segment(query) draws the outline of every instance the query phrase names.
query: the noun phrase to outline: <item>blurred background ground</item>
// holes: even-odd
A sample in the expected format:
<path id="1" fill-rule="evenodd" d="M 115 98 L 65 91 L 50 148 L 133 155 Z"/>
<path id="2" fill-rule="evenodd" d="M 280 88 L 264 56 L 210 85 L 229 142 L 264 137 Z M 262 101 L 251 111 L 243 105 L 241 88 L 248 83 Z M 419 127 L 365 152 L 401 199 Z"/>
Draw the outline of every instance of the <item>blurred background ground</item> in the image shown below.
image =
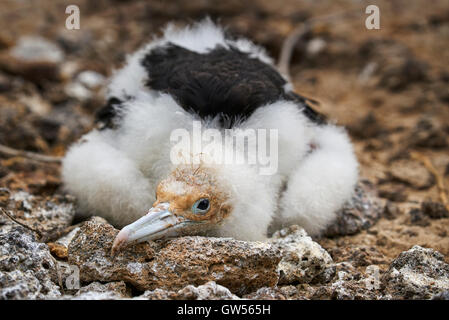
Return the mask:
<path id="1" fill-rule="evenodd" d="M 63 155 L 68 146 L 93 127 L 93 115 L 103 104 L 107 77 L 123 64 L 125 57 L 154 36 L 169 21 L 182 25 L 209 16 L 227 26 L 231 32 L 245 36 L 266 47 L 273 57 L 278 58 L 283 41 L 292 30 L 309 18 L 354 10 L 356 14 L 316 24 L 295 47 L 291 68 L 292 79 L 297 92 L 320 101 L 318 109 L 338 124 L 346 126 L 354 142 L 361 167 L 361 175 L 375 184 L 385 204 L 384 215 L 376 225 L 358 234 L 319 241 L 338 262 L 352 255 L 361 265 L 376 264 L 384 266 L 401 252 L 416 244 L 437 250 L 449 257 L 449 219 L 446 212 L 437 206 L 440 200 L 434 176 L 419 162 L 410 157 L 410 152 L 418 152 L 431 160 L 439 175 L 449 185 L 449 0 L 424 1 L 414 0 L 376 1 L 339 0 L 335 1 L 263 0 L 245 1 L 197 0 L 183 1 L 97 0 L 48 0 L 0 0 L 0 143 L 18 149 L 58 156 Z M 0 154 L 0 186 L 44 196 L 62 192 L 58 164 L 45 164 Z M 381 15 L 381 30 L 365 29 L 365 7 L 371 4 L 379 5 Z M 67 30 L 65 8 L 71 4 L 79 5 L 81 13 L 81 30 Z"/>

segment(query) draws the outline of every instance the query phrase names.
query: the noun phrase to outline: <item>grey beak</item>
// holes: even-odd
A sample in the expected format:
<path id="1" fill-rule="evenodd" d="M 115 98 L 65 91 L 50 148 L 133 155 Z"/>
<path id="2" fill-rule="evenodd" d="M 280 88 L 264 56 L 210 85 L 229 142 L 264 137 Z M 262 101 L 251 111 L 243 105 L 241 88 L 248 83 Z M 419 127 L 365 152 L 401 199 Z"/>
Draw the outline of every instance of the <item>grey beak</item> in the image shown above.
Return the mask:
<path id="1" fill-rule="evenodd" d="M 135 242 L 135 243 L 167 237 L 176 236 L 176 229 L 187 220 L 181 216 L 176 216 L 168 210 L 169 208 L 169 203 L 160 203 L 158 206 L 151 208 L 147 214 L 131 224 L 126 226 L 119 232 L 114 241 L 112 249 L 113 254 L 128 243 Z"/>

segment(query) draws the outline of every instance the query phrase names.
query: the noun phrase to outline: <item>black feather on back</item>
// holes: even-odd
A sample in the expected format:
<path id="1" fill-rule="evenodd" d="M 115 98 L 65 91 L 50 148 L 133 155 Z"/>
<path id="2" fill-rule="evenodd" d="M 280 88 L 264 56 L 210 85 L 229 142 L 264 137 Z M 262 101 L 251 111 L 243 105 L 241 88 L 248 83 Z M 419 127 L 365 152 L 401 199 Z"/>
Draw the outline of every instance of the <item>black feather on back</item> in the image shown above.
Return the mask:
<path id="1" fill-rule="evenodd" d="M 148 74 L 147 86 L 151 89 L 171 94 L 186 111 L 195 113 L 202 118 L 213 117 L 219 117 L 224 128 L 231 127 L 236 120 L 245 120 L 259 107 L 276 101 L 280 99 L 294 101 L 300 104 L 305 115 L 314 122 L 321 123 L 325 120 L 307 104 L 307 99 L 292 92 L 285 92 L 284 87 L 286 81 L 273 67 L 232 47 L 226 48 L 219 46 L 204 54 L 197 53 L 171 43 L 154 49 L 145 56 L 141 62 Z M 97 119 L 101 117 L 103 123 L 113 123 L 105 120 L 105 118 L 114 117 L 117 105 L 116 101 L 112 101 L 111 106 L 107 106 L 101 110 Z"/>

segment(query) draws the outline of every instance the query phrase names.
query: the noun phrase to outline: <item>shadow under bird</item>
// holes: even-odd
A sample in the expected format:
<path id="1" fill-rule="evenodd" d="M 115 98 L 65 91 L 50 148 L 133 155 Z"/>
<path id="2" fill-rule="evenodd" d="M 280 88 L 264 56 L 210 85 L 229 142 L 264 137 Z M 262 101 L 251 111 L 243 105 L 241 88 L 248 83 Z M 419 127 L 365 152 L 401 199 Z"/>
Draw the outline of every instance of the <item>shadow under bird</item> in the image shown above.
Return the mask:
<path id="1" fill-rule="evenodd" d="M 113 75 L 108 88 L 108 103 L 97 113 L 97 127 L 85 135 L 69 149 L 63 161 L 63 179 L 66 189 L 78 199 L 80 213 L 100 215 L 116 226 L 123 227 L 114 241 L 113 251 L 117 251 L 129 243 L 190 234 L 230 237 L 243 240 L 264 240 L 269 229 L 294 224 L 302 226 L 310 235 L 317 235 L 333 222 L 339 209 L 351 198 L 358 176 L 358 164 L 350 141 L 344 129 L 326 122 L 324 118 L 310 107 L 307 99 L 293 92 L 293 87 L 287 78 L 278 72 L 264 49 L 246 39 L 233 37 L 208 19 L 184 28 L 167 27 L 161 37 L 154 40 L 129 57 L 125 66 Z M 199 121 L 203 129 L 216 129 L 225 136 L 232 134 L 228 129 L 240 130 L 255 129 L 277 129 L 277 169 L 274 174 L 260 175 L 260 164 L 238 163 L 223 163 L 209 161 L 205 150 L 199 154 L 189 151 L 190 144 L 181 145 L 175 153 L 170 138 L 174 130 L 184 129 L 193 134 L 192 122 Z M 228 147 L 222 140 L 212 142 L 227 152 Z M 239 153 L 248 152 L 245 148 L 234 148 L 233 152 Z M 201 157 L 199 164 L 191 164 L 194 157 Z"/>

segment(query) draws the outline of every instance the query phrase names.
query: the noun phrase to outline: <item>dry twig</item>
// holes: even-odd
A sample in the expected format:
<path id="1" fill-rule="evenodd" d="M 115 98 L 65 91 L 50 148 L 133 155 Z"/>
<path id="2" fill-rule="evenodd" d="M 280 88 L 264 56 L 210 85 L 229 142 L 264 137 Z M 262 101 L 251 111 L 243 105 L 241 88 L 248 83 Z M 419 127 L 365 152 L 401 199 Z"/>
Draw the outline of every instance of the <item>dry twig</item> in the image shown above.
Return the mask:
<path id="1" fill-rule="evenodd" d="M 39 162 L 56 163 L 61 163 L 61 157 L 59 157 L 43 155 L 37 153 L 20 150 L 14 149 L 0 144 L 0 153 L 1 153 L 8 156 L 12 156 L 21 157 Z"/>
<path id="2" fill-rule="evenodd" d="M 278 62 L 278 67 L 279 71 L 290 79 L 290 63 L 293 53 L 295 47 L 298 42 L 310 31 L 311 31 L 314 25 L 319 22 L 331 22 L 331 21 L 349 16 L 359 13 L 360 15 L 361 9 L 357 9 L 355 10 L 347 10 L 327 15 L 320 16 L 311 18 L 306 20 L 303 24 L 295 28 L 287 37 L 284 41 L 282 46 L 281 51 Z"/>
<path id="3" fill-rule="evenodd" d="M 39 238 L 43 238 L 43 234 L 39 231 L 19 221 L 8 213 L 6 209 L 0 208 L 0 212 L 1 212 L 14 222 L 27 229 L 37 234 Z"/>
<path id="4" fill-rule="evenodd" d="M 411 152 L 410 157 L 411 155 L 411 158 L 416 160 L 422 163 L 429 171 L 434 177 L 436 181 L 440 199 L 442 203 L 449 212 L 449 203 L 447 194 L 447 190 L 445 186 L 443 177 L 438 172 L 431 162 L 430 158 L 420 153 L 416 152 Z"/>

